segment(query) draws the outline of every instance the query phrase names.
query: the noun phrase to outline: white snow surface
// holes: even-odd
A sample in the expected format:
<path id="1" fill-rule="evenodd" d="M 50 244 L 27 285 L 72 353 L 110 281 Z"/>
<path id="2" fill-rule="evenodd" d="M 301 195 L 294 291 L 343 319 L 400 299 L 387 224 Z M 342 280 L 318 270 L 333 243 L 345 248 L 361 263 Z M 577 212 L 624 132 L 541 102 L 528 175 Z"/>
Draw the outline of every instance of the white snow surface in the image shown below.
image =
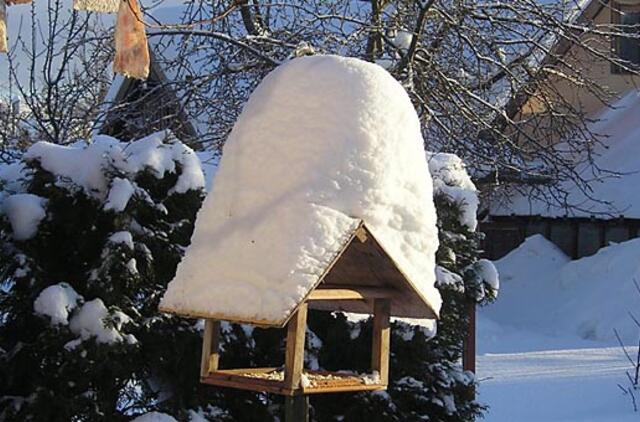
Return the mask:
<path id="1" fill-rule="evenodd" d="M 633 281 L 640 282 L 640 239 L 631 240 L 603 248 L 594 255 L 571 261 L 557 247 L 540 235 L 531 236 L 518 248 L 496 262 L 501 278 L 501 297 L 484 311 L 484 315 L 517 328 L 525 326 L 545 336 L 554 336 L 564 333 L 586 340 L 608 342 L 613 345 L 617 343 L 613 331 L 617 329 L 625 344 L 637 344 L 640 332 L 629 316 L 630 312 L 640 318 L 640 293 Z"/>
<path id="2" fill-rule="evenodd" d="M 158 412 L 150 412 L 145 414 L 144 414 L 135 418 L 130 422 L 177 422 L 177 420 L 171 416 L 167 414 Z"/>
<path id="3" fill-rule="evenodd" d="M 97 298 L 84 304 L 73 316 L 69 323 L 69 327 L 74 334 L 79 335 L 82 340 L 85 340 L 94 337 L 98 343 L 108 343 L 110 344 L 127 340 L 126 341 L 130 343 L 135 342 L 134 338 L 123 335 L 120 331 L 122 325 L 130 320 L 128 316 L 121 312 L 115 312 L 110 315 L 108 310 L 101 299 Z M 104 325 L 110 316 L 114 327 Z"/>
<path id="4" fill-rule="evenodd" d="M 132 190 L 123 184 L 115 184 L 115 192 L 109 192 L 108 182 L 103 170 L 106 165 L 110 164 L 124 173 L 132 175 L 147 167 L 160 179 L 167 173 L 174 173 L 179 164 L 182 171 L 174 188 L 177 193 L 204 188 L 205 182 L 198 157 L 189 147 L 177 141 L 170 130 L 156 132 L 146 137 L 127 143 L 123 143 L 114 138 L 104 135 L 94 136 L 91 143 L 77 142 L 69 146 L 64 146 L 43 142 L 36 143 L 25 153 L 25 158 L 38 160 L 44 169 L 60 177 L 60 183 L 69 180 L 74 184 L 84 189 L 86 193 L 101 199 L 108 197 L 107 206 L 116 209 L 125 206 Z"/>
<path id="5" fill-rule="evenodd" d="M 491 289 L 497 292 L 500 286 L 499 281 L 499 275 L 497 270 L 494 264 L 490 261 L 486 259 L 479 259 L 474 265 L 479 274 L 483 281 L 489 285 Z"/>
<path id="6" fill-rule="evenodd" d="M 479 204 L 478 192 L 469 175 L 463 162 L 457 155 L 448 153 L 435 153 L 427 152 L 427 160 L 429 165 L 429 169 L 433 179 L 434 192 L 445 195 L 453 202 L 459 205 L 462 211 L 460 218 L 460 224 L 468 227 L 470 231 L 474 231 L 477 226 L 477 211 Z"/>
<path id="7" fill-rule="evenodd" d="M 132 251 L 134 248 L 133 238 L 130 232 L 126 231 L 118 231 L 120 232 L 113 233 L 109 238 L 110 241 L 116 243 L 121 243 L 127 245 Z"/>
<path id="8" fill-rule="evenodd" d="M 52 325 L 67 325 L 69 313 L 76 308 L 77 304 L 81 297 L 68 283 L 61 283 L 49 286 L 41 291 L 41 292 L 34 302 L 34 311 L 38 314 L 50 317 Z"/>
<path id="9" fill-rule="evenodd" d="M 106 210 L 112 210 L 118 212 L 122 212 L 126 207 L 131 197 L 135 191 L 133 184 L 127 179 L 119 178 L 117 177 L 113 179 L 104 208 Z"/>
<path id="10" fill-rule="evenodd" d="M 551 205 L 545 200 L 532 198 L 528 193 L 514 195 L 510 204 L 492 204 L 491 215 L 539 215 L 549 217 L 558 217 L 569 216 L 584 217 L 595 216 L 601 218 L 623 215 L 629 218 L 640 218 L 640 195 L 629 194 L 640 184 L 640 162 L 637 158 L 640 154 L 640 126 L 637 119 L 640 114 L 640 91 L 633 89 L 618 101 L 595 117 L 598 120 L 590 125 L 591 132 L 601 137 L 602 145 L 595 147 L 594 163 L 605 172 L 595 174 L 590 166 L 584 162 L 587 157 L 580 157 L 577 161 L 577 170 L 585 180 L 590 181 L 590 191 L 588 195 L 573 183 L 567 182 L 560 187 L 569 193 L 565 201 L 570 208 L 559 205 Z"/>
<path id="11" fill-rule="evenodd" d="M 604 248 L 595 255 L 572 261 L 557 247 L 539 234 L 529 238 L 518 248 L 495 263 L 501 276 L 501 294 L 495 303 L 478 310 L 478 359 L 479 401 L 490 406 L 486 420 L 493 422 L 629 422 L 638 420 L 638 413 L 633 411 L 631 397 L 623 395 L 618 385 L 628 387 L 627 371 L 633 374 L 633 367 L 626 357 L 613 332 L 617 329 L 631 356 L 635 359 L 640 331 L 629 315 L 640 316 L 640 294 L 632 281 L 640 279 L 640 238 Z"/>
<path id="12" fill-rule="evenodd" d="M 418 118 L 405 91 L 395 79 L 379 66 L 356 59 L 333 56 L 311 56 L 292 60 L 279 67 L 266 77 L 251 96 L 226 143 L 212 190 L 198 216 L 192 243 L 161 303 L 162 309 L 193 315 L 223 315 L 228 319 L 280 324 L 315 285 L 361 219 L 435 311 L 439 311 L 441 299 L 434 285 L 435 252 L 438 246 L 432 188 Z"/>
<path id="13" fill-rule="evenodd" d="M 45 218 L 46 214 L 44 207 L 46 200 L 43 198 L 33 194 L 20 193 L 8 196 L 4 200 L 2 204 L 2 210 L 7 216 L 11 225 L 14 239 L 22 241 L 33 237 L 37 232 L 38 224 Z"/>
<path id="14" fill-rule="evenodd" d="M 606 347 L 600 344 L 577 343 L 568 348 L 562 339 L 554 338 L 544 343 L 550 350 L 539 351 L 533 350 L 515 353 L 488 353 L 478 357 L 477 363 L 479 380 L 478 401 L 489 405 L 488 413 L 484 420 L 492 422 L 638 422 L 638 413 L 633 411 L 630 397 L 622 394 L 617 384 L 625 386 L 627 382 L 625 372 L 632 369 L 620 347 Z M 518 331 L 517 336 L 509 338 L 519 344 L 530 341 L 532 334 L 525 331 Z"/>
<path id="15" fill-rule="evenodd" d="M 405 30 L 398 30 L 396 35 L 391 38 L 391 43 L 398 48 L 406 50 L 410 48 L 411 43 L 413 39 L 413 33 Z"/>

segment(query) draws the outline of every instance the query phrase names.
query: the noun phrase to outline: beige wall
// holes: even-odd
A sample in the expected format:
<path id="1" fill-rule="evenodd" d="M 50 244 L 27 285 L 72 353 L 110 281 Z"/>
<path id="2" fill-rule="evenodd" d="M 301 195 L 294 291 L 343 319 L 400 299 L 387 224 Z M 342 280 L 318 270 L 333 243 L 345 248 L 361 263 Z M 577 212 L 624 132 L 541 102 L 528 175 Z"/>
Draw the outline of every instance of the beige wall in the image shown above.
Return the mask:
<path id="1" fill-rule="evenodd" d="M 614 72 L 610 63 L 604 59 L 598 60 L 583 48 L 574 46 L 566 53 L 565 60 L 581 72 L 584 79 L 595 81 L 599 86 L 613 94 L 609 101 L 624 94 L 635 87 L 640 87 L 640 78 Z M 604 105 L 602 101 L 596 94 L 592 93 L 586 88 L 577 88 L 575 84 L 558 77 L 552 77 L 551 89 L 544 94 L 546 99 L 552 101 L 554 97 L 560 96 L 568 100 L 576 107 L 588 116 L 593 116 L 603 109 Z M 541 111 L 545 108 L 544 102 L 539 94 L 530 99 L 522 109 L 522 118 Z M 605 25 L 612 23 L 612 8 L 604 6 L 594 20 L 595 24 Z M 600 51 L 612 48 L 611 40 L 596 39 L 586 36 L 584 41 Z M 640 5 L 632 7 L 640 11 Z"/>

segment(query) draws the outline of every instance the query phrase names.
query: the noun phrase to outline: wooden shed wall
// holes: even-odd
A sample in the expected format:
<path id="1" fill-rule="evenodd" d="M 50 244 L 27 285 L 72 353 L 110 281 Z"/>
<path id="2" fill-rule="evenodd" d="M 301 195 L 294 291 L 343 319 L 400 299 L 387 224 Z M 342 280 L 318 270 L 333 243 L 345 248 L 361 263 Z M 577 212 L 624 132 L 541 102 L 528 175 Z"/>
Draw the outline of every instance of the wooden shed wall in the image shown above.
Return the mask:
<path id="1" fill-rule="evenodd" d="M 575 259 L 594 254 L 599 249 L 613 242 L 620 242 L 634 238 L 640 237 L 640 219 L 628 219 L 624 218 L 605 220 L 586 218 L 557 218 L 507 216 L 503 217 L 490 217 L 488 221 L 480 223 L 480 229 L 485 235 L 483 246 L 485 258 L 494 259 L 499 259 L 522 243 L 526 237 L 540 233 L 556 245 L 570 257 Z"/>

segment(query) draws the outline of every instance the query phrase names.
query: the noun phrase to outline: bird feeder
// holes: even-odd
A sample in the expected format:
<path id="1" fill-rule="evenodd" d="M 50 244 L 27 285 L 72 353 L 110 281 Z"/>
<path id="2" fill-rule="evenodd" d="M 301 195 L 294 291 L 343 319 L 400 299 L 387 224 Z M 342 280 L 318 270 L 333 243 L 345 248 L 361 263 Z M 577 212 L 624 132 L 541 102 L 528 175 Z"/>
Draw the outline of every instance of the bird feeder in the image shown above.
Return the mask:
<path id="1" fill-rule="evenodd" d="M 403 87 L 381 67 L 356 59 L 333 56 L 313 56 L 289 60 L 266 77 L 252 95 L 227 140 L 213 187 L 197 217 L 192 242 L 161 302 L 160 311 L 206 319 L 200 378 L 205 384 L 286 395 L 288 403 L 311 394 L 385 390 L 389 377 L 390 318 L 436 319 L 441 299 L 435 285 L 435 254 L 438 244 L 436 217 L 431 184 L 418 117 Z M 374 315 L 370 371 L 365 374 L 308 370 L 303 367 L 307 309 Z M 287 329 L 284 368 L 222 368 L 219 363 L 219 334 L 221 321 Z"/>
<path id="2" fill-rule="evenodd" d="M 389 370 L 390 316 L 434 319 L 436 315 L 428 302 L 406 277 L 367 228 L 362 221 L 328 266 L 317 284 L 296 307 L 282 323 L 260 320 L 246 321 L 222 314 L 188 313 L 188 316 L 205 318 L 205 327 L 202 350 L 200 381 L 206 384 L 290 396 L 312 394 L 382 390 L 387 388 Z M 371 347 L 371 372 L 365 375 L 337 372 L 307 370 L 303 367 L 307 309 L 350 312 L 373 315 L 373 339 Z M 219 364 L 220 321 L 250 324 L 259 327 L 286 327 L 286 351 L 284 368 L 221 368 Z M 160 306 L 162 311 L 175 313 L 174 309 Z"/>

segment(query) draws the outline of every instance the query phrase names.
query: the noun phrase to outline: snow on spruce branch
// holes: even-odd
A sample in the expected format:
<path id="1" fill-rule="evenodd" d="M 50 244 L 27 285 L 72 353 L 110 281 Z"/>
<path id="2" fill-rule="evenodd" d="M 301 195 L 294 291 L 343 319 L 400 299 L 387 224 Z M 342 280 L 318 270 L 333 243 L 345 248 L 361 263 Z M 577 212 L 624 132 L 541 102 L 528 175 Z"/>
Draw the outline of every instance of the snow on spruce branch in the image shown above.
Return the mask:
<path id="1" fill-rule="evenodd" d="M 89 142 L 80 141 L 68 146 L 63 146 L 45 142 L 38 142 L 28 149 L 23 158 L 23 162 L 8 166 L 0 173 L 0 180 L 4 186 L 9 186 L 15 189 L 25 189 L 24 183 L 20 181 L 26 177 L 27 167 L 40 167 L 54 176 L 56 186 L 70 190 L 81 190 L 87 195 L 104 203 L 104 209 L 119 212 L 124 210 L 132 196 L 138 192 L 143 196 L 132 177 L 147 168 L 158 180 L 170 173 L 177 173 L 179 167 L 179 176 L 171 192 L 184 193 L 190 190 L 199 190 L 204 188 L 205 180 L 198 157 L 190 148 L 178 141 L 170 131 L 161 131 L 129 143 L 123 143 L 114 138 L 103 135 L 96 136 Z M 36 234 L 38 225 L 46 216 L 46 200 L 30 193 L 20 192 L 2 197 L 2 212 L 11 223 L 14 240 L 28 240 Z M 106 173 L 115 173 L 121 177 L 111 177 Z"/>

